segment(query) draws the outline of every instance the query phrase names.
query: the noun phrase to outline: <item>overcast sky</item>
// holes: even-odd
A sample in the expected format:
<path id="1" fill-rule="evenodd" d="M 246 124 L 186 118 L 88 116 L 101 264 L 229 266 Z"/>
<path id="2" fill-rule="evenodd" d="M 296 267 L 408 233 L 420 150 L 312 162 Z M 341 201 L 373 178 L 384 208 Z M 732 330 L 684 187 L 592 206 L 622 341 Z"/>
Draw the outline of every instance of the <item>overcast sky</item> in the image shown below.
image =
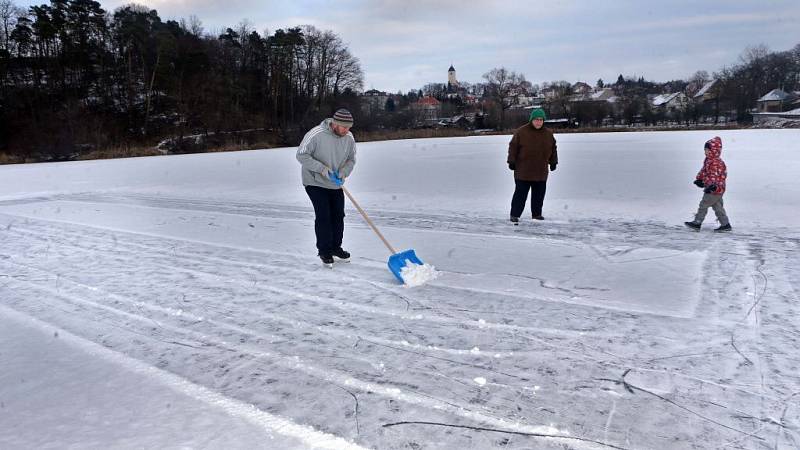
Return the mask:
<path id="1" fill-rule="evenodd" d="M 459 80 L 474 83 L 483 81 L 481 76 L 493 68 L 502 66 L 523 74 L 533 83 L 558 80 L 596 82 L 598 78 L 612 82 L 619 76 L 642 76 L 651 81 L 686 79 L 699 70 L 712 72 L 736 63 L 746 47 L 763 44 L 773 51 L 789 50 L 800 43 L 800 0 L 664 0 L 653 3 L 636 0 L 594 1 L 432 0 L 344 0 L 332 1 L 310 0 L 143 0 L 136 2 L 157 10 L 162 20 L 199 17 L 206 31 L 218 31 L 224 27 L 233 27 L 246 19 L 258 32 L 308 24 L 338 33 L 360 61 L 365 75 L 365 87 L 394 92 L 420 88 L 430 82 L 447 82 L 447 68 L 453 63 Z M 131 1 L 103 0 L 101 6 L 110 11 Z M 48 3 L 44 1 L 11 0 L 19 6 Z"/>

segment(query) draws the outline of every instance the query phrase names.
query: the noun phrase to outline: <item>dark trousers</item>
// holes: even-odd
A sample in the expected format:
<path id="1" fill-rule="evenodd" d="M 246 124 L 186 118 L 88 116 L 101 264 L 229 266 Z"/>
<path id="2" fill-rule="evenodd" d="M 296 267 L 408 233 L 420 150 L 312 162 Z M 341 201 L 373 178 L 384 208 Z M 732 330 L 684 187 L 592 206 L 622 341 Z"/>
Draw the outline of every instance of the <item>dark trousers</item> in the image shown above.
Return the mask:
<path id="1" fill-rule="evenodd" d="M 344 192 L 340 189 L 328 189 L 316 186 L 306 186 L 305 189 L 313 205 L 315 213 L 315 223 L 316 245 L 320 255 L 330 255 L 333 250 L 341 247 L 343 238 L 344 226 Z"/>
<path id="2" fill-rule="evenodd" d="M 531 193 L 531 212 L 533 217 L 542 215 L 542 208 L 546 190 L 546 181 L 524 181 L 515 179 L 515 191 L 512 198 L 511 209 L 510 215 L 513 217 L 521 217 L 524 210 L 529 190 Z"/>

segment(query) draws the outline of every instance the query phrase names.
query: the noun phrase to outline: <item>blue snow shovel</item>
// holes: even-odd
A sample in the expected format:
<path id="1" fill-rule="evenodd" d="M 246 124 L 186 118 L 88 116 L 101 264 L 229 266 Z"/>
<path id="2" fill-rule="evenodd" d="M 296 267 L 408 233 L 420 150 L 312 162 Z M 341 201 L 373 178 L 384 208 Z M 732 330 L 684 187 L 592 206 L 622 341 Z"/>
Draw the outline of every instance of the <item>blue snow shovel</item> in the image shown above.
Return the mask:
<path id="1" fill-rule="evenodd" d="M 398 253 L 381 233 L 375 225 L 349 192 L 343 185 L 343 180 L 338 176 L 338 171 L 334 171 L 329 173 L 332 181 L 342 188 L 343 191 L 365 220 L 372 229 L 382 241 L 392 254 L 388 260 L 388 266 L 390 270 L 401 283 L 405 283 L 402 277 L 402 270 L 409 262 L 418 265 L 423 265 L 423 263 L 417 256 L 413 249 L 406 250 Z"/>

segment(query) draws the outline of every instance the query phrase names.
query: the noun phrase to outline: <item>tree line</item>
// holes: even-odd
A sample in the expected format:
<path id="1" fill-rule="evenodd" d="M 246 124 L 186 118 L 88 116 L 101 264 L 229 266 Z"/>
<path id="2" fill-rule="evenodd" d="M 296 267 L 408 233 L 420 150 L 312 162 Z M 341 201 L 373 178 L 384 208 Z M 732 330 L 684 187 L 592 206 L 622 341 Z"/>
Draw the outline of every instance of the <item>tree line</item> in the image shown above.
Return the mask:
<path id="1" fill-rule="evenodd" d="M 641 78 L 623 78 L 621 74 L 614 86 L 623 102 L 622 119 L 630 121 L 637 117 L 649 124 L 654 124 L 671 119 L 678 122 L 695 123 L 700 121 L 717 123 L 721 120 L 743 124 L 752 123 L 752 112 L 756 107 L 757 100 L 774 89 L 780 89 L 790 93 L 800 91 L 800 43 L 787 51 L 770 51 L 764 44 L 747 47 L 741 54 L 736 62 L 710 74 L 705 71 L 698 71 L 686 80 L 674 80 L 663 83 L 648 82 Z M 690 102 L 685 108 L 674 112 L 670 115 L 650 105 L 644 100 L 647 95 L 681 92 L 687 95 L 690 99 L 711 81 L 716 81 L 710 88 L 709 96 L 710 100 Z"/>
<path id="2" fill-rule="evenodd" d="M 151 144 L 166 135 L 211 134 L 244 129 L 268 130 L 287 142 L 296 140 L 301 128 L 314 123 L 338 106 L 355 107 L 356 93 L 363 87 L 363 74 L 358 60 L 336 33 L 305 26 L 259 33 L 246 21 L 215 34 L 205 32 L 198 18 L 162 21 L 156 10 L 132 3 L 108 13 L 94 0 L 52 0 L 47 4 L 21 9 L 8 0 L 0 0 L 0 152 L 15 152 L 25 156 L 39 154 L 67 157 L 84 145 L 100 148 L 125 144 Z"/>
<path id="3" fill-rule="evenodd" d="M 615 123 L 633 123 L 637 121 L 649 125 L 667 122 L 682 123 L 717 123 L 721 120 L 747 125 L 753 121 L 751 113 L 756 107 L 757 100 L 775 88 L 791 93 L 800 91 L 800 43 L 788 51 L 771 51 L 763 44 L 746 48 L 735 62 L 710 74 L 705 71 L 698 71 L 685 80 L 679 79 L 660 83 L 646 80 L 642 77 L 620 75 L 614 83 L 606 84 L 600 78 L 595 86 L 611 88 L 617 98 L 616 108 L 600 103 L 579 103 L 571 108 L 566 104 L 572 92 L 568 82 L 554 82 L 549 85 L 560 87 L 560 94 L 553 103 L 555 111 L 576 119 L 581 123 L 598 126 L 608 119 Z M 670 111 L 653 106 L 648 100 L 652 95 L 682 93 L 690 99 L 685 107 Z M 712 81 L 708 98 L 704 100 L 692 99 L 701 89 Z"/>
<path id="4" fill-rule="evenodd" d="M 237 129 L 262 131 L 280 144 L 296 145 L 303 132 L 338 107 L 347 107 L 357 115 L 362 113 L 358 93 L 363 89 L 363 74 L 359 62 L 337 34 L 307 26 L 258 32 L 246 21 L 213 33 L 205 31 L 198 17 L 163 21 L 155 10 L 131 3 L 108 13 L 94 0 L 52 0 L 47 4 L 21 9 L 10 0 L 0 0 L 0 152 L 35 159 L 70 157 L 83 149 L 141 145 L 151 147 L 164 137 L 176 137 L 172 151 L 195 151 L 188 136 L 222 136 Z M 757 98 L 777 87 L 789 92 L 800 91 L 800 44 L 787 51 L 773 52 L 762 45 L 746 49 L 737 62 L 714 73 L 698 71 L 688 79 L 658 83 L 620 75 L 614 84 L 598 80 L 596 87 L 613 89 L 616 103 L 574 101 L 573 85 L 565 80 L 533 85 L 521 74 L 500 66 L 483 75 L 485 83 L 463 84 L 478 101 L 467 104 L 444 83 L 431 83 L 418 90 L 391 95 L 384 106 L 359 119 L 359 130 L 410 129 L 421 121 L 412 107 L 423 95 L 439 98 L 443 117 L 470 112 L 479 113 L 484 126 L 502 129 L 517 125 L 523 116 L 515 109 L 514 96 L 550 90 L 546 105 L 549 116 L 566 118 L 587 125 L 712 121 L 722 118 L 740 123 L 748 122 Z M 690 98 L 712 79 L 717 81 L 713 103 L 690 102 L 685 108 L 667 113 L 650 105 L 649 96 L 681 91 Z"/>
<path id="5" fill-rule="evenodd" d="M 738 62 L 715 73 L 714 77 L 720 80 L 720 108 L 725 111 L 730 111 L 733 116 L 739 120 L 746 120 L 749 112 L 756 100 L 773 89 L 781 89 L 787 92 L 800 91 L 800 43 L 792 49 L 787 51 L 772 52 L 764 45 L 749 47 L 740 55 Z"/>

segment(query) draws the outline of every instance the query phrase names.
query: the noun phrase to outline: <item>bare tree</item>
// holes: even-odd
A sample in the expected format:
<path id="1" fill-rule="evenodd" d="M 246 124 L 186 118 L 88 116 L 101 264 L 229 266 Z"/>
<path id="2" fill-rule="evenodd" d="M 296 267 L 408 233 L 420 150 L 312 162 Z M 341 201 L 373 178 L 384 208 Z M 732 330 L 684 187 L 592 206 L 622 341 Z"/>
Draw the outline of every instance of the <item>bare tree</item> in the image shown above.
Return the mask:
<path id="1" fill-rule="evenodd" d="M 745 49 L 739 57 L 740 62 L 744 65 L 751 64 L 766 57 L 770 52 L 769 48 L 764 43 L 753 46 L 749 46 L 745 48 Z"/>
<path id="2" fill-rule="evenodd" d="M 524 76 L 513 71 L 510 71 L 504 67 L 499 68 L 494 68 L 482 76 L 487 80 L 487 85 L 486 94 L 496 102 L 500 108 L 500 127 L 505 128 L 505 111 L 512 106 L 511 94 L 529 85 Z"/>
<path id="3" fill-rule="evenodd" d="M 2 45 L 2 49 L 7 51 L 9 54 L 13 53 L 10 47 L 10 35 L 16 25 L 16 17 L 24 13 L 9 0 L 0 0 L 0 42 Z"/>
<path id="4" fill-rule="evenodd" d="M 249 39 L 250 33 L 254 31 L 253 24 L 247 19 L 243 19 L 237 26 L 236 31 L 238 34 L 238 40 L 240 52 L 240 68 L 245 71 L 250 65 L 253 57 L 249 43 Z"/>
<path id="5" fill-rule="evenodd" d="M 317 91 L 317 108 L 321 107 L 324 100 L 328 95 L 333 94 L 332 84 L 333 78 L 333 74 L 337 65 L 342 57 L 346 49 L 340 37 L 331 31 L 326 31 L 322 33 L 320 40 L 320 50 L 317 56 L 315 80 Z"/>
<path id="6" fill-rule="evenodd" d="M 342 91 L 349 88 L 354 91 L 363 89 L 363 73 L 360 67 L 359 60 L 351 54 L 348 49 L 344 48 L 340 50 L 334 64 L 331 75 L 331 90 L 335 98 Z"/>
<path id="7" fill-rule="evenodd" d="M 204 34 L 204 29 L 202 25 L 202 21 L 195 15 L 190 15 L 188 21 L 182 17 L 180 20 L 180 25 L 183 30 L 196 37 L 200 37 Z"/>
<path id="8" fill-rule="evenodd" d="M 691 97 L 695 95 L 710 79 L 709 73 L 704 70 L 701 70 L 696 72 L 689 78 L 688 83 L 686 90 L 686 94 Z"/>
<path id="9" fill-rule="evenodd" d="M 548 115 L 556 116 L 567 115 L 569 112 L 568 108 L 569 104 L 569 98 L 573 93 L 573 88 L 571 83 L 565 80 L 557 80 L 543 83 L 543 89 L 547 89 L 549 93 L 549 99 L 547 103 Z"/>
<path id="10" fill-rule="evenodd" d="M 313 101 L 314 108 L 320 109 L 329 97 L 337 97 L 339 93 L 348 88 L 355 90 L 361 89 L 363 85 L 363 76 L 357 58 L 354 58 L 339 36 L 329 30 L 321 31 L 310 25 L 305 25 L 302 29 L 304 40 L 296 55 L 297 73 L 299 88 L 306 98 Z"/>
<path id="11" fill-rule="evenodd" d="M 422 90 L 425 95 L 439 99 L 443 98 L 446 91 L 446 84 L 442 83 L 429 83 L 424 86 Z"/>
<path id="12" fill-rule="evenodd" d="M 314 75 L 315 68 L 314 66 L 319 50 L 322 33 L 312 25 L 306 25 L 301 27 L 303 38 L 302 44 L 295 53 L 297 74 L 296 77 L 300 90 L 306 98 L 313 98 L 315 94 Z"/>

